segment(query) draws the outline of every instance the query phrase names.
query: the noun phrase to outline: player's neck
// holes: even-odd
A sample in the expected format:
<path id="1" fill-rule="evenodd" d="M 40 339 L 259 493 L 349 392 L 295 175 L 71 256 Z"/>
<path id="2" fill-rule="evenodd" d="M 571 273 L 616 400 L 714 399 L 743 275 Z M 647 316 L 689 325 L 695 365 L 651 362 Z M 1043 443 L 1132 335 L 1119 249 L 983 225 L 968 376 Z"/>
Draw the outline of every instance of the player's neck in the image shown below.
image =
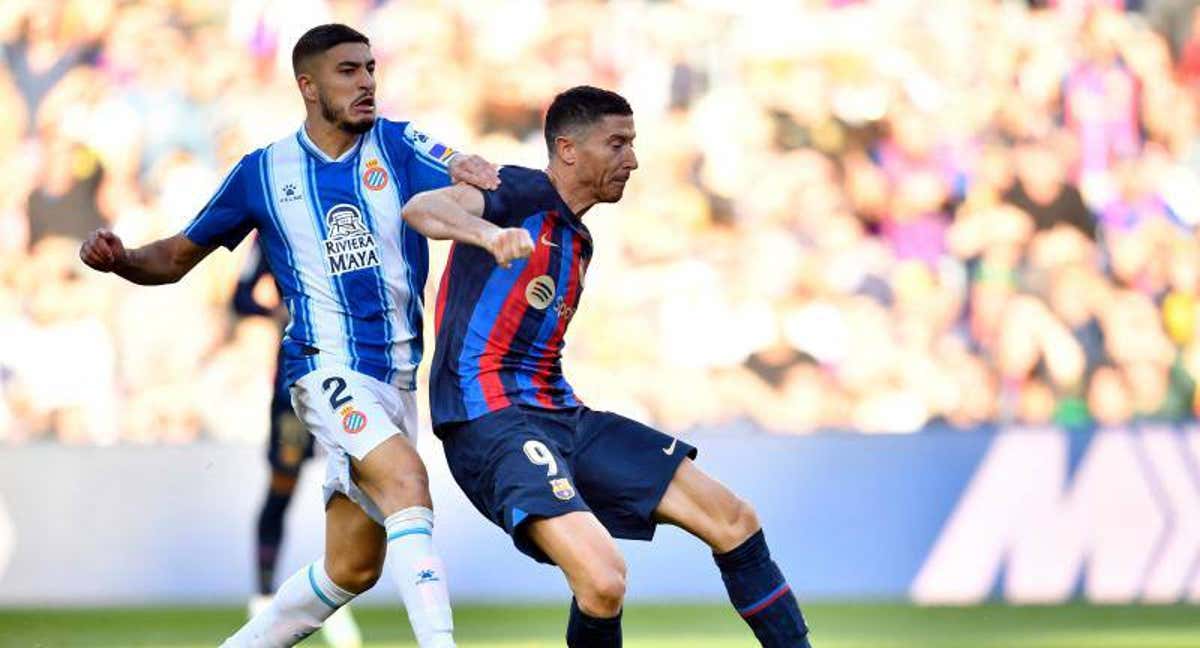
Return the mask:
<path id="1" fill-rule="evenodd" d="M 552 184 L 562 199 L 576 217 L 582 219 L 584 213 L 597 203 L 593 193 L 589 187 L 570 181 L 569 174 L 564 173 L 552 163 L 547 167 L 546 172 Z"/>
<path id="2" fill-rule="evenodd" d="M 314 119 L 310 116 L 304 123 L 305 133 L 313 145 L 332 159 L 336 160 L 357 143 L 360 135 L 346 132 L 335 125 L 322 119 Z"/>

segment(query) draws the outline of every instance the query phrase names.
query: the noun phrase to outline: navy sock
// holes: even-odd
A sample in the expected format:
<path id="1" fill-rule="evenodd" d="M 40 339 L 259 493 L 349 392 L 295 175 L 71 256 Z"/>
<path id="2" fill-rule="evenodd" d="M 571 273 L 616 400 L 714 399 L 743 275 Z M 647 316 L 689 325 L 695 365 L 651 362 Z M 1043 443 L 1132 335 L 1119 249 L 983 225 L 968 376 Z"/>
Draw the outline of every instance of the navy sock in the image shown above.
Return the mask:
<path id="1" fill-rule="evenodd" d="M 274 591 L 274 575 L 279 548 L 283 533 L 284 515 L 292 497 L 291 493 L 283 494 L 268 489 L 267 497 L 259 516 L 257 528 L 257 560 L 259 593 L 267 596 Z"/>
<path id="2" fill-rule="evenodd" d="M 566 639 L 568 648 L 620 648 L 622 644 L 621 619 L 620 613 L 614 618 L 598 618 L 590 616 L 580 610 L 574 597 L 572 601 Z"/>
<path id="3" fill-rule="evenodd" d="M 777 565 L 771 558 L 763 532 L 760 530 L 738 547 L 724 554 L 714 554 L 714 559 L 720 571 L 731 602 L 750 627 L 762 646 L 768 648 L 811 648 L 807 638 L 808 630 L 795 598 Z"/>

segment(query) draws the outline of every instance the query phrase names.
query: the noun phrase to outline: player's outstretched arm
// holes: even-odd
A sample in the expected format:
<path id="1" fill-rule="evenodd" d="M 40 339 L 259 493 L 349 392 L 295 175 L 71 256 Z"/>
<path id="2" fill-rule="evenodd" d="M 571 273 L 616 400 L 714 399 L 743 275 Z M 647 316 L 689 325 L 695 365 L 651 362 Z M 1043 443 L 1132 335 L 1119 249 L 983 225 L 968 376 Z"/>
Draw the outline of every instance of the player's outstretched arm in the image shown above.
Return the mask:
<path id="1" fill-rule="evenodd" d="M 500 265 L 508 268 L 513 260 L 529 256 L 534 248 L 531 236 L 524 228 L 502 228 L 482 218 L 484 210 L 484 197 L 480 189 L 464 184 L 460 184 L 418 194 L 408 201 L 402 212 L 402 216 L 409 225 L 428 238 L 439 240 L 452 240 L 481 247 L 489 251 Z"/>
<path id="2" fill-rule="evenodd" d="M 145 285 L 156 285 L 176 282 L 215 248 L 198 246 L 182 234 L 159 240 L 138 248 L 127 250 L 118 236 L 109 230 L 100 229 L 91 233 L 80 248 L 80 258 L 89 266 L 101 272 L 112 272 L 134 283 Z"/>

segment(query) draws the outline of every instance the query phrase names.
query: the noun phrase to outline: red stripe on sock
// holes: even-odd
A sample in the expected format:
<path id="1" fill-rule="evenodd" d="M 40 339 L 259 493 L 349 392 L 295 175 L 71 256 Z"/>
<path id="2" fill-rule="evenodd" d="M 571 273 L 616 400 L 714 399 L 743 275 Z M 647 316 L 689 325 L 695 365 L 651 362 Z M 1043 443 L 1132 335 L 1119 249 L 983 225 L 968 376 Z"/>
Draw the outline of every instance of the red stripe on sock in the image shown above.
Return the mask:
<path id="1" fill-rule="evenodd" d="M 784 586 L 765 600 L 751 608 L 742 612 L 741 615 L 744 618 L 748 618 L 762 611 L 779 599 L 790 592 L 790 585 L 784 583 Z"/>

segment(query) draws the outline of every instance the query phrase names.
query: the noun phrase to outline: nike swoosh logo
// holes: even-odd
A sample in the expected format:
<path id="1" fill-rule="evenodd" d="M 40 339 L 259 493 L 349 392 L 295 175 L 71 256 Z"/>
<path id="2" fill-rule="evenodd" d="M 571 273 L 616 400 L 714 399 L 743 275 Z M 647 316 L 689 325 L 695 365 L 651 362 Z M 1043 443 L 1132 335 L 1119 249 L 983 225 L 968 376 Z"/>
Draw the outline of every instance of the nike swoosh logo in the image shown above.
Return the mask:
<path id="1" fill-rule="evenodd" d="M 662 451 L 667 456 L 673 455 L 677 444 L 678 440 L 677 438 L 672 440 L 672 444 L 667 448 L 663 448 Z"/>
<path id="2" fill-rule="evenodd" d="M 540 242 L 545 245 L 552 247 L 559 247 L 559 245 L 550 241 L 547 237 L 544 233 L 540 239 Z"/>

